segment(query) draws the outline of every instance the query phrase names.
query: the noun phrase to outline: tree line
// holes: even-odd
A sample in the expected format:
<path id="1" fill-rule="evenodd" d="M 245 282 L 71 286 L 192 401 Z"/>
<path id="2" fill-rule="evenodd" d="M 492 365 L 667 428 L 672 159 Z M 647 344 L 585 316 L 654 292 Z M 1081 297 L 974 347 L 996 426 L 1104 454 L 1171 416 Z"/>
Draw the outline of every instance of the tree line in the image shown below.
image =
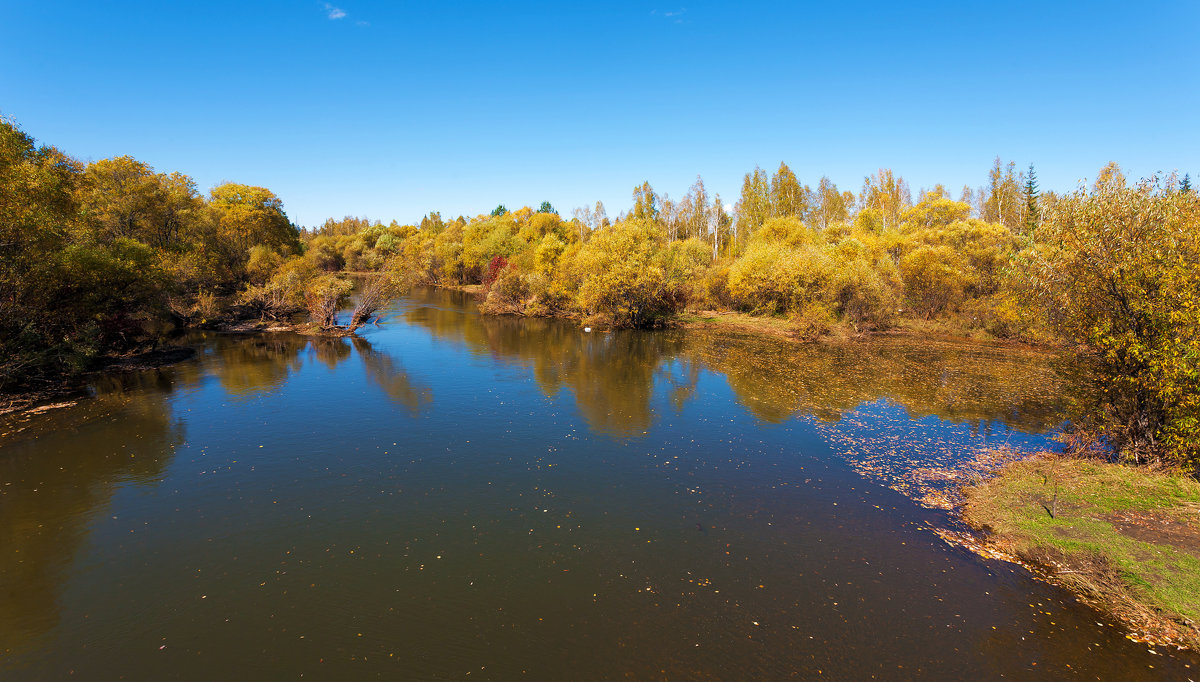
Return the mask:
<path id="1" fill-rule="evenodd" d="M 1078 427 L 1131 461 L 1194 464 L 1200 457 L 1200 300 L 1200 201 L 1188 177 L 1160 176 L 1129 183 L 1115 163 L 1102 168 L 1093 184 L 1063 194 L 1040 190 L 1033 166 L 1021 171 L 996 159 L 983 187 L 963 187 L 956 198 L 942 185 L 913 192 L 903 177 L 886 168 L 867 176 L 856 194 L 823 177 L 804 185 L 787 165 L 747 173 L 732 211 L 698 179 L 677 201 L 644 182 L 633 188 L 630 209 L 611 218 L 603 203 L 576 209 L 568 219 L 548 203 L 450 219 L 431 211 L 416 225 L 349 217 L 304 230 L 289 221 L 277 196 L 264 188 L 228 183 L 201 194 L 187 175 L 160 173 L 129 156 L 82 164 L 4 122 L 0 128 L 0 389 L 13 390 L 38 379 L 83 370 L 103 355 L 149 344 L 168 325 L 183 326 L 236 317 L 287 319 L 306 315 L 318 328 L 352 327 L 365 321 L 403 283 L 478 287 L 485 313 L 571 317 L 591 326 L 644 327 L 669 324 L 685 311 L 732 311 L 784 319 L 799 337 L 904 329 L 1069 345 L 1087 355 L 1102 399 L 1079 412 Z M 363 304 L 350 318 L 338 317 L 353 286 L 348 273 L 374 273 L 358 297 Z"/>

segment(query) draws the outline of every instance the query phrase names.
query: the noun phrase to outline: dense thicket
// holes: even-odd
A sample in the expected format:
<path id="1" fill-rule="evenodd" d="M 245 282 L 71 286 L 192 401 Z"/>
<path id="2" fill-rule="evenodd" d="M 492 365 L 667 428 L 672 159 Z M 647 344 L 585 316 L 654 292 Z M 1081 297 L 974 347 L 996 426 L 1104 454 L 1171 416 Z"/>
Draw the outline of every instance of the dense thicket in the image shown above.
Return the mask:
<path id="1" fill-rule="evenodd" d="M 663 324 L 685 310 L 726 310 L 788 319 L 799 336 L 814 337 L 838 328 L 854 332 L 899 328 L 1073 344 L 1093 359 L 1102 400 L 1078 419 L 1081 428 L 1131 461 L 1175 463 L 1194 468 L 1200 460 L 1200 301 L 1199 199 L 1187 179 L 1157 178 L 1130 186 L 1114 163 L 1101 170 L 1095 185 L 1064 195 L 1040 191 L 1032 166 L 1023 174 L 996 159 L 983 188 L 963 187 L 956 200 L 942 185 L 913 194 L 905 180 L 886 168 L 866 177 L 857 195 L 821 177 L 813 189 L 786 167 L 748 172 L 732 212 L 698 180 L 679 201 L 657 193 L 647 181 L 634 188 L 630 210 L 611 219 L 602 203 L 575 210 L 567 220 L 549 204 L 448 219 L 434 211 L 412 226 L 350 217 L 300 231 L 288 219 L 278 198 L 264 188 L 225 183 L 202 197 L 188 176 L 159 173 L 133 158 L 119 157 L 85 165 L 34 141 L 10 124 L 0 128 L 0 389 L 84 368 L 100 354 L 136 347 L 165 322 L 188 324 L 230 314 L 278 319 L 304 312 L 317 327 L 336 327 L 352 287 L 348 273 L 383 273 L 364 287 L 348 326 L 362 324 L 395 290 L 398 281 L 481 286 L 482 309 L 491 313 L 574 317 L 594 326 L 645 327 Z"/>
<path id="2" fill-rule="evenodd" d="M 1078 426 L 1116 448 L 1125 459 L 1140 463 L 1182 464 L 1195 472 L 1200 464 L 1200 198 L 1186 187 L 1151 179 L 1128 187 L 1113 166 L 1103 172 L 1090 192 L 1081 191 L 1057 201 L 1018 263 L 1049 324 L 1066 338 L 1083 345 L 1094 362 L 1101 385 L 1099 405 L 1087 406 Z"/>
<path id="3" fill-rule="evenodd" d="M 135 348 L 154 339 L 162 325 L 216 314 L 215 301 L 238 291 L 255 271 L 255 249 L 280 257 L 300 252 L 299 232 L 285 216 L 280 200 L 266 189 L 229 183 L 213 188 L 208 198 L 199 195 L 192 179 L 177 173 L 164 174 L 126 156 L 82 165 L 52 147 L 38 147 L 30 137 L 7 122 L 0 122 L 0 295 L 0 391 L 85 369 L 101 354 Z"/>

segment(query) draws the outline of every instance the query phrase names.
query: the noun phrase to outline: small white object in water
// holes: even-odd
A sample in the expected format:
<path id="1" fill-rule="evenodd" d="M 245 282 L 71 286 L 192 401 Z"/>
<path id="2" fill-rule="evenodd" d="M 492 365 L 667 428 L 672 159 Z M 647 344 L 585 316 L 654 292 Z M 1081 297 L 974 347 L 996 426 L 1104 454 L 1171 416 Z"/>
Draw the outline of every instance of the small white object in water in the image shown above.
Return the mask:
<path id="1" fill-rule="evenodd" d="M 589 332 L 589 334 L 592 330 L 591 327 L 585 327 L 584 330 L 584 332 Z"/>

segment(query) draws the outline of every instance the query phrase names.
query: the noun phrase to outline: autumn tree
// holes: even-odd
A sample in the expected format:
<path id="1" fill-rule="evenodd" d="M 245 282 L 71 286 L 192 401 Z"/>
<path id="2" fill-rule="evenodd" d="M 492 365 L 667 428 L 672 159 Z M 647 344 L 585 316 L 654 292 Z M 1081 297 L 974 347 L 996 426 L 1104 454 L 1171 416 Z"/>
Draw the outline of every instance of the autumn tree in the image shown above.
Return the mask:
<path id="1" fill-rule="evenodd" d="M 757 166 L 752 173 L 747 173 L 744 177 L 740 198 L 735 210 L 737 216 L 736 225 L 736 237 L 739 241 L 744 239 L 754 230 L 763 224 L 771 215 L 771 200 L 769 179 L 764 171 Z"/>
<path id="2" fill-rule="evenodd" d="M 579 280 L 578 301 L 585 314 L 605 316 L 615 327 L 650 327 L 679 310 L 686 301 L 684 282 L 673 280 L 667 259 L 666 239 L 660 226 L 645 218 L 635 218 L 619 222 L 611 227 L 597 232 L 581 247 L 570 268 Z"/>
<path id="3" fill-rule="evenodd" d="M 201 202 L 192 179 L 179 173 L 156 174 L 150 166 L 127 155 L 89 163 L 79 184 L 78 196 L 84 219 L 91 223 L 92 228 L 109 239 L 130 238 L 139 240 L 157 248 L 167 248 L 192 235 L 187 234 L 192 221 L 200 219 Z"/>
<path id="4" fill-rule="evenodd" d="M 902 221 L 909 226 L 926 228 L 949 225 L 955 222 L 964 220 L 969 217 L 971 208 L 968 204 L 950 199 L 943 190 L 930 192 L 923 195 L 921 201 L 915 205 L 904 210 L 902 214 Z"/>
<path id="5" fill-rule="evenodd" d="M 0 120 L 0 389 L 10 388 L 39 376 L 85 370 L 98 355 L 116 348 L 127 348 L 144 338 L 143 322 L 164 306 L 164 283 L 156 251 L 133 237 L 102 232 L 81 213 L 79 199 L 85 183 L 82 165 L 51 147 L 38 147 L 33 139 L 8 123 Z M 147 176 L 139 172 L 139 185 Z"/>
<path id="6" fill-rule="evenodd" d="M 583 207 L 578 207 L 572 210 L 572 222 L 575 224 L 578 231 L 579 240 L 583 241 L 587 232 L 590 232 L 594 220 L 592 208 L 585 206 Z"/>
<path id="7" fill-rule="evenodd" d="M 61 327 L 46 318 L 52 311 L 52 302 L 48 298 L 50 286 L 58 277 L 57 253 L 67 244 L 71 223 L 76 213 L 75 188 L 78 182 L 79 165 L 52 148 L 37 146 L 32 138 L 6 121 L 0 120 L 0 389 L 9 388 L 26 376 L 42 370 L 64 355 L 58 352 L 62 340 Z"/>
<path id="8" fill-rule="evenodd" d="M 354 216 L 346 216 L 339 220 L 333 218 L 329 218 L 318 228 L 311 233 L 315 235 L 334 237 L 354 235 L 368 229 L 371 225 L 371 221 L 366 218 L 362 218 Z"/>
<path id="9" fill-rule="evenodd" d="M 218 236 L 227 249 L 227 257 L 238 263 L 244 263 L 251 246 L 262 245 L 283 253 L 299 251 L 299 231 L 289 220 L 283 210 L 282 201 L 274 194 L 265 188 L 227 182 L 210 190 L 209 206 L 215 215 Z"/>
<path id="10" fill-rule="evenodd" d="M 781 162 L 780 166 L 772 178 L 770 185 L 771 209 L 771 217 L 781 217 L 794 216 L 803 218 L 807 215 L 811 191 L 806 187 L 802 186 L 795 175 L 787 165 Z"/>
<path id="11" fill-rule="evenodd" d="M 660 203 L 659 198 L 648 181 L 634 188 L 633 195 L 634 205 L 630 217 L 635 219 L 648 220 L 657 222 L 660 218 Z"/>
<path id="12" fill-rule="evenodd" d="M 960 193 L 959 201 L 968 205 L 972 208 L 972 211 L 976 211 L 976 207 L 977 202 L 976 197 L 976 192 L 968 185 L 964 184 Z M 976 218 L 980 215 L 976 212 Z"/>
<path id="13" fill-rule="evenodd" d="M 906 182 L 901 177 L 897 177 L 891 169 L 879 169 L 874 175 L 865 177 L 862 190 L 859 196 L 859 201 L 863 209 L 873 211 L 878 217 L 883 228 L 892 230 L 900 225 L 902 212 L 911 205 L 911 195 Z"/>
<path id="14" fill-rule="evenodd" d="M 1026 269 L 1048 321 L 1065 337 L 1085 346 L 1097 373 L 1099 404 L 1077 417 L 1077 425 L 1108 443 L 1123 459 L 1139 463 L 1168 462 L 1195 471 L 1200 463 L 1200 348 L 1200 202 L 1196 195 L 1164 191 L 1157 177 L 1128 187 L 1115 164 L 1108 164 L 1090 192 L 1082 191 L 1060 198 L 1040 228 L 1044 248 L 1032 252 Z"/>
<path id="15" fill-rule="evenodd" d="M 826 176 L 822 176 L 818 184 L 815 196 L 815 202 L 812 212 L 813 218 L 812 222 L 824 230 L 832 223 L 839 222 L 846 222 L 849 218 L 849 206 L 835 184 Z"/>
<path id="16" fill-rule="evenodd" d="M 98 229 L 108 234 L 110 238 L 144 238 L 151 229 L 149 225 L 153 220 L 155 193 L 154 172 L 149 166 L 128 156 L 121 156 L 90 163 L 86 169 L 80 193 L 88 217 Z"/>
<path id="17" fill-rule="evenodd" d="M 1017 233 L 1024 225 L 1025 202 L 1022 195 L 1021 180 L 1015 173 L 1015 163 L 1009 162 L 1006 166 L 1002 166 L 1000 158 L 996 157 L 993 166 L 989 172 L 989 186 L 980 192 L 980 217 L 989 222 L 1000 223 Z"/>
<path id="18" fill-rule="evenodd" d="M 713 242 L 713 260 L 718 259 L 722 245 L 727 249 L 732 240 L 731 228 L 732 224 L 732 219 L 727 212 L 719 194 L 714 195 L 713 204 L 708 214 Z"/>
<path id="19" fill-rule="evenodd" d="M 604 204 L 598 200 L 593 210 L 592 215 L 594 223 L 592 228 L 597 229 L 609 226 L 611 223 L 608 217 Z"/>
<path id="20" fill-rule="evenodd" d="M 1120 166 L 1116 162 L 1110 161 L 1099 171 L 1093 185 L 1093 191 L 1098 193 L 1106 189 L 1113 190 L 1123 188 L 1126 184 L 1126 180 Z"/>
<path id="21" fill-rule="evenodd" d="M 697 175 L 696 181 L 689 189 L 685 199 L 686 212 L 682 217 L 682 222 L 684 226 L 682 237 L 702 239 L 708 236 L 711 210 L 707 191 L 701 177 Z"/>
<path id="22" fill-rule="evenodd" d="M 686 197 L 682 202 L 676 203 L 664 192 L 658 199 L 658 223 L 665 228 L 665 233 L 670 241 L 680 237 L 681 232 L 685 229 L 682 224 L 684 215 L 688 212 L 688 207 L 684 205 L 687 201 Z"/>
<path id="23" fill-rule="evenodd" d="M 429 234 L 438 234 L 447 227 L 439 212 L 434 211 L 423 216 L 418 226 L 420 230 Z"/>

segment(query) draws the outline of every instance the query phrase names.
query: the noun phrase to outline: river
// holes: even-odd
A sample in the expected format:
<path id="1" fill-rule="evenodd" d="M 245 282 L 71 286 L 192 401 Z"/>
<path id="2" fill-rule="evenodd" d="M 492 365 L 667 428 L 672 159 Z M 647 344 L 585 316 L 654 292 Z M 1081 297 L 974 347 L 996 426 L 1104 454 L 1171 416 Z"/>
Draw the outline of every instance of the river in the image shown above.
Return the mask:
<path id="1" fill-rule="evenodd" d="M 188 336 L 198 355 L 173 367 L 96 377 L 88 397 L 71 406 L 0 419 L 0 680 L 457 679 L 974 679 L 1052 677 L 1113 680 L 1186 679 L 1200 658 L 1131 641 L 1114 622 L 1023 570 L 945 543 L 934 531 L 956 524 L 944 507 L 980 455 L 1028 452 L 1051 443 L 1073 385 L 1052 355 L 1014 349 L 901 339 L 807 345 L 700 330 L 590 333 L 564 322 L 480 316 L 465 294 L 417 289 L 354 339 L 321 339 L 289 334 Z"/>

